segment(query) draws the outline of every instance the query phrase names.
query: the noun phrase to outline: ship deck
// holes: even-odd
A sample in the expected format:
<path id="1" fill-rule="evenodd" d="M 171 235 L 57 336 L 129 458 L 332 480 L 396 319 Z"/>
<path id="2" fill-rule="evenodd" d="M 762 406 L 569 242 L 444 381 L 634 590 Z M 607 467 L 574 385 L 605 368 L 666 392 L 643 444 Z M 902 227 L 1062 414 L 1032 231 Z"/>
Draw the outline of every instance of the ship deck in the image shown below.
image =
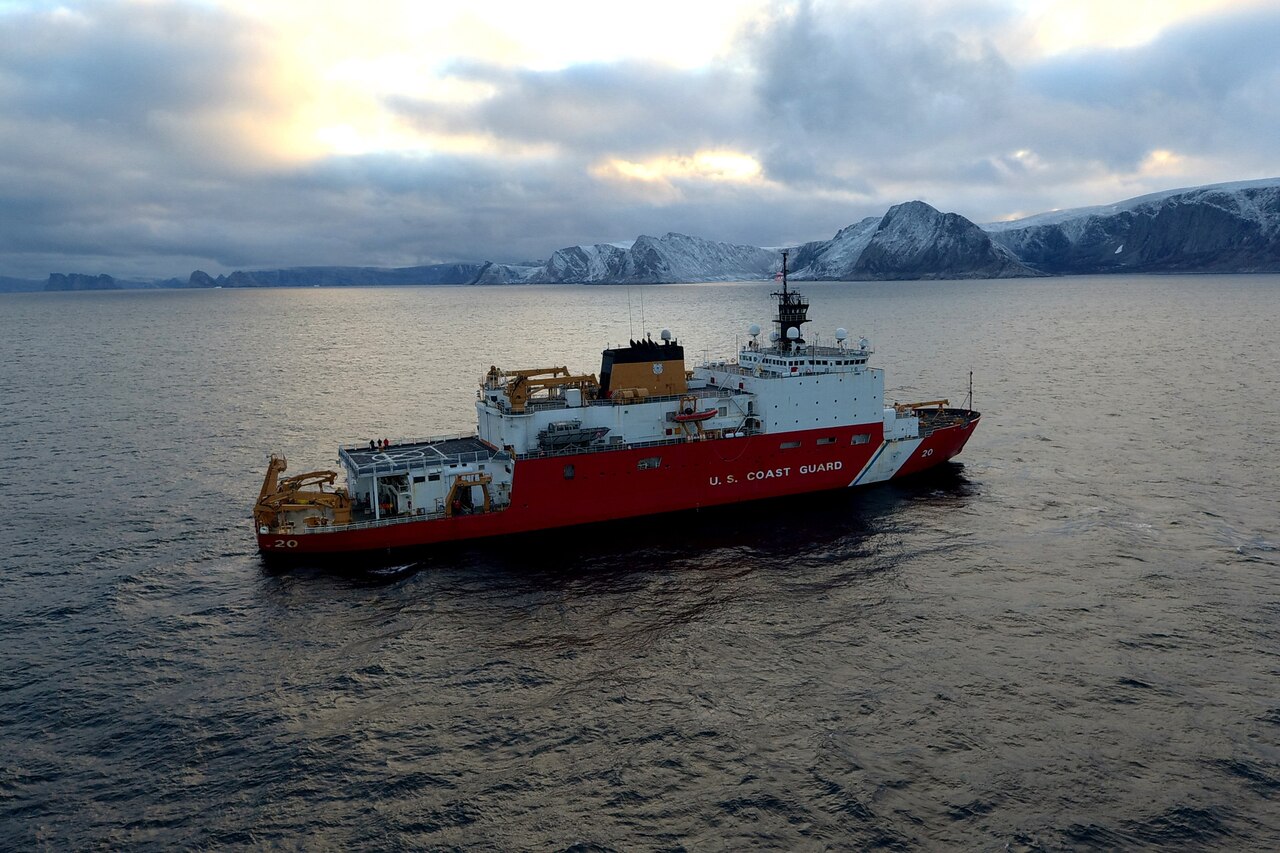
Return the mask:
<path id="1" fill-rule="evenodd" d="M 339 449 L 339 458 L 350 474 L 360 476 L 376 474 L 381 477 L 416 470 L 490 459 L 498 452 L 474 436 L 448 436 L 427 439 L 398 441 L 386 447 L 346 446 Z"/>
<path id="2" fill-rule="evenodd" d="M 967 409 L 945 408 L 938 409 L 932 408 L 924 408 L 913 411 L 919 419 L 919 438 L 925 438 L 939 430 L 974 422 L 980 417 L 979 413 Z"/>

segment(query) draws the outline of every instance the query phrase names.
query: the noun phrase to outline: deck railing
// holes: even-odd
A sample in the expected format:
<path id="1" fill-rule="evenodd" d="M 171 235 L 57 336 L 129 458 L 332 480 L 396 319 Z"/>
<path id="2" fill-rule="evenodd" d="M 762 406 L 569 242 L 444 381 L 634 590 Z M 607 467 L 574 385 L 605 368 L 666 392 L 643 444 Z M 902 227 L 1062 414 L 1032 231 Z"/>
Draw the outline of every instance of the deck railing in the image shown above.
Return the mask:
<path id="1" fill-rule="evenodd" d="M 429 444 L 453 440 L 462 440 L 475 438 L 474 433 L 456 433 L 425 437 L 403 437 L 390 441 L 391 447 L 410 445 Z M 340 451 L 356 451 L 369 450 L 368 442 L 343 445 L 339 446 Z"/>
<path id="2" fill-rule="evenodd" d="M 690 436 L 677 436 L 675 437 L 644 441 L 600 445 L 594 444 L 583 447 L 565 448 L 546 451 L 539 450 L 516 454 L 516 460 L 551 458 L 570 455 L 589 454 L 685 444 L 690 440 Z M 745 437 L 761 434 L 760 430 L 741 427 L 732 431 L 734 435 L 713 438 L 707 437 L 697 440 L 704 441 L 730 440 L 734 438 Z"/>
<path id="3" fill-rule="evenodd" d="M 500 451 L 485 450 L 447 454 L 425 455 L 420 458 L 404 458 L 360 463 L 350 455 L 350 451 L 368 451 L 367 447 L 357 445 L 340 447 L 340 461 L 358 476 L 374 475 L 379 476 L 405 473 L 417 470 L 432 470 L 457 465 L 487 461 L 495 457 Z M 417 443 L 462 439 L 475 439 L 474 434 L 435 439 L 424 439 Z M 401 450 L 410 449 L 403 445 L 393 444 L 388 450 L 394 453 L 398 446 Z"/>
<path id="4" fill-rule="evenodd" d="M 443 519 L 447 514 L 443 511 L 434 511 L 415 514 L 396 515 L 386 518 L 355 522 L 343 525 L 327 525 L 312 527 L 304 527 L 299 530 L 293 530 L 280 535 L 291 536 L 343 532 L 384 527 L 417 522 Z M 509 506 L 493 506 L 487 514 L 505 511 Z"/>

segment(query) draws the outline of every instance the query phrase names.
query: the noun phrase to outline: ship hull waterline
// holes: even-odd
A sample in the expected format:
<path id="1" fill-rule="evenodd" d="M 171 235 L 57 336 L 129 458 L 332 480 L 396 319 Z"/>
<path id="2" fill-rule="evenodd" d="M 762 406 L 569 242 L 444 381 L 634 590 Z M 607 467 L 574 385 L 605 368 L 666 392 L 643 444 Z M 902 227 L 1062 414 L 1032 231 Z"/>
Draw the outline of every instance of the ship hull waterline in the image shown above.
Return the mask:
<path id="1" fill-rule="evenodd" d="M 981 418 L 977 412 L 954 410 L 961 422 L 939 428 L 923 438 L 884 442 L 882 427 L 875 424 L 624 449 L 552 455 L 517 460 L 509 507 L 496 511 L 440 517 L 389 519 L 381 523 L 325 528 L 299 533 L 257 532 L 258 547 L 265 560 L 276 561 L 326 557 L 418 552 L 440 545 L 563 528 L 869 485 L 918 474 L 959 455 Z M 866 434 L 873 429 L 866 443 L 852 444 L 855 434 Z"/>

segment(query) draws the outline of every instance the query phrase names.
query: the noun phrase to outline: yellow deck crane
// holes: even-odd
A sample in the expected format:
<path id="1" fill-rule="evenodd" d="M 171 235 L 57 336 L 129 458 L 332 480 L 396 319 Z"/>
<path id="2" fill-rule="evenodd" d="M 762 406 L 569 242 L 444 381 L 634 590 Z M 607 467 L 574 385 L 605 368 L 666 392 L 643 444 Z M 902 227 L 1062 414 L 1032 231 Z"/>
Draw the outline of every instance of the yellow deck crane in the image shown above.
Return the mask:
<path id="1" fill-rule="evenodd" d="M 532 396 L 541 391 L 563 390 L 573 388 L 582 390 L 584 399 L 591 399 L 599 394 L 599 382 L 594 374 L 571 375 L 566 367 L 557 367 L 503 371 L 492 365 L 486 376 L 486 387 L 503 389 L 513 413 L 523 413 Z"/>
<path id="2" fill-rule="evenodd" d="M 325 492 L 325 486 L 332 486 L 338 475 L 332 471 L 314 471 L 283 479 L 279 477 L 287 468 L 286 458 L 272 454 L 259 497 L 254 507 L 255 522 L 260 529 L 264 527 L 273 530 L 289 527 L 299 521 L 310 527 L 349 524 L 351 519 L 351 500 L 345 489 L 339 488 Z"/>

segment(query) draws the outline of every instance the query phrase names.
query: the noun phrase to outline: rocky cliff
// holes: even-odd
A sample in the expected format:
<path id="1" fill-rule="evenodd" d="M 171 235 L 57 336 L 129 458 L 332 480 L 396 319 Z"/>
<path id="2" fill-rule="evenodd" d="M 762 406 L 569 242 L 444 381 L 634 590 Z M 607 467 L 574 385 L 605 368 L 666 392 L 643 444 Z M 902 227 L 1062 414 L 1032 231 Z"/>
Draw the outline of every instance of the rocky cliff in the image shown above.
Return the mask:
<path id="1" fill-rule="evenodd" d="M 943 213 L 920 200 L 893 206 L 881 219 L 869 218 L 843 229 L 830 241 L 806 244 L 796 251 L 794 277 L 801 280 L 882 280 L 1000 278 L 1031 276 L 1039 274 L 1019 262 L 1009 250 L 997 244 L 979 227 L 964 217 L 954 213 Z"/>
<path id="2" fill-rule="evenodd" d="M 1172 191 L 1131 199 L 1114 205 L 1050 213 L 1011 222 L 993 223 L 984 226 L 994 239 L 1015 254 L 1027 265 L 1051 274 L 1141 272 L 1280 272 L 1280 178 Z"/>
<path id="3" fill-rule="evenodd" d="M 399 268 L 351 267 L 303 267 L 269 270 L 236 271 L 228 275 L 212 276 L 200 269 L 192 273 L 187 283 L 188 287 L 262 287 L 432 285 L 444 284 L 461 285 L 484 283 L 509 283 L 523 281 L 535 267 L 478 262 L 444 264 Z"/>
<path id="4" fill-rule="evenodd" d="M 96 276 L 76 273 L 65 274 L 57 273 L 51 273 L 44 289 L 48 291 L 77 291 L 100 290 L 116 290 L 121 288 L 114 278 L 104 273 Z"/>
<path id="5" fill-rule="evenodd" d="M 532 272 L 528 280 L 532 282 L 561 283 L 657 283 L 756 280 L 769 278 L 781 263 L 776 252 L 758 247 L 717 242 L 675 233 L 668 233 L 662 237 L 640 236 L 629 247 L 607 244 L 568 247 L 556 251 L 542 268 Z"/>

